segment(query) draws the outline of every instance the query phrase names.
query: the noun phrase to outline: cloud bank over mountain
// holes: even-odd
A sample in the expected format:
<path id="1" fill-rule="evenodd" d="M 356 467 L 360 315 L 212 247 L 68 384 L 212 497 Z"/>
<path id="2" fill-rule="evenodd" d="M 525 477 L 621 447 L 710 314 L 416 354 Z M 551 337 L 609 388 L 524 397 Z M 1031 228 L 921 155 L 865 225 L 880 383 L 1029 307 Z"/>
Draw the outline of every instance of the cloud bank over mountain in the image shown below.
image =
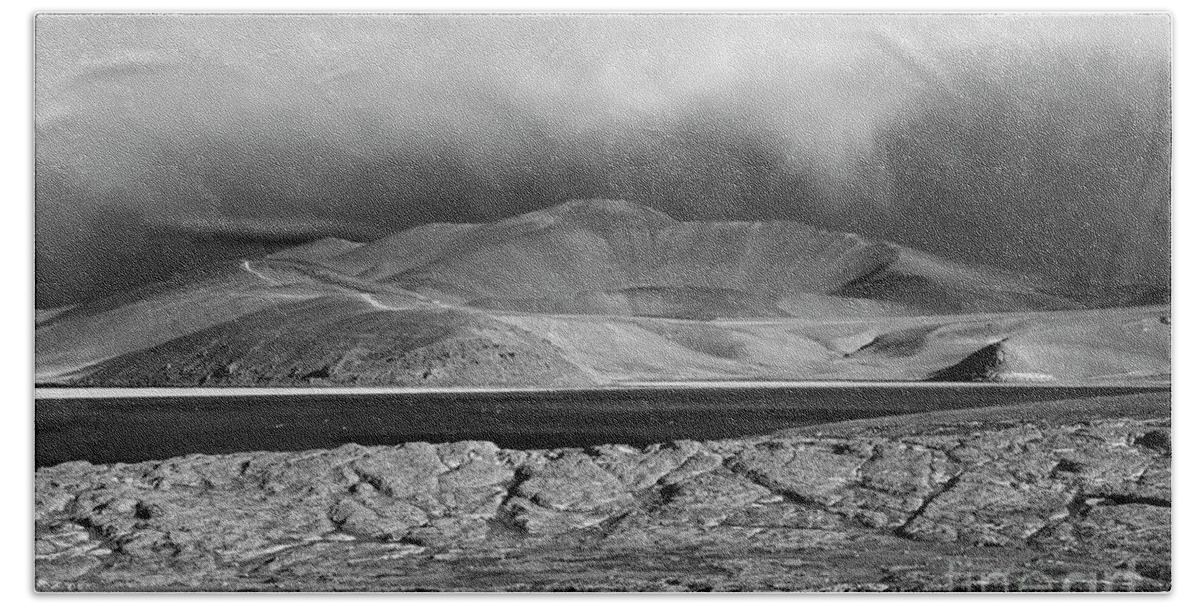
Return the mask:
<path id="1" fill-rule="evenodd" d="M 252 257 L 326 235 L 368 240 L 434 221 L 489 222 L 579 197 L 634 200 L 684 220 L 790 220 L 894 241 L 965 263 L 981 262 L 1050 278 L 1099 301 L 1135 286 L 1169 289 L 1170 183 L 1170 19 L 1163 15 L 370 16 L 40 16 L 36 24 L 36 271 L 38 307 L 55 307 L 109 294 L 220 259 Z"/>

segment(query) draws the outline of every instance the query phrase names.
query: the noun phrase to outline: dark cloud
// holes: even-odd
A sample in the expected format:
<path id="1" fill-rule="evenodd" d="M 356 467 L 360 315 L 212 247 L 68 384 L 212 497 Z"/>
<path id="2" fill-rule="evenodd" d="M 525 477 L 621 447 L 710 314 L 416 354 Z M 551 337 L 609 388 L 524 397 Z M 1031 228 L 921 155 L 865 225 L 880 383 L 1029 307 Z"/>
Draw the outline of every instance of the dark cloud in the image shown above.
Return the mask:
<path id="1" fill-rule="evenodd" d="M 377 16 L 41 16 L 37 23 L 37 305 L 53 306 L 117 291 L 194 265 L 270 250 L 313 235 L 368 239 L 428 221 L 485 221 L 582 197 L 624 198 L 655 206 L 681 219 L 792 219 L 908 243 L 946 256 L 1042 274 L 1098 294 L 1131 283 L 1165 284 L 1169 280 L 1170 22 L 1166 16 L 1109 15 L 1039 16 L 761 16 L 389 17 Z"/>

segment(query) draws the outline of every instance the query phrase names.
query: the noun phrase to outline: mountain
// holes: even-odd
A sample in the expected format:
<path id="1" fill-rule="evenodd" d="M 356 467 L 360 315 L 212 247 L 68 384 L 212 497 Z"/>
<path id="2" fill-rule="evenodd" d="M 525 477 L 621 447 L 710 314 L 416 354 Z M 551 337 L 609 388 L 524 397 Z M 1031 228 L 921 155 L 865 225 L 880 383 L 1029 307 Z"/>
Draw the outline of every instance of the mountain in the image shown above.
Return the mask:
<path id="1" fill-rule="evenodd" d="M 871 241 L 856 235 L 824 231 L 795 222 L 680 222 L 652 209 L 622 201 L 575 201 L 487 225 L 437 224 L 416 228 L 317 262 L 341 273 L 466 305 L 515 310 L 541 307 L 560 314 L 606 314 L 609 308 L 655 308 L 653 301 L 687 298 L 695 305 L 713 299 L 713 316 L 805 316 L 809 307 L 853 308 L 857 299 L 896 304 L 895 312 L 975 312 L 1009 310 L 1050 310 L 1079 306 L 1047 293 L 1048 286 L 1031 279 L 998 270 L 967 267 L 889 243 Z M 780 305 L 780 311 L 761 311 L 763 304 Z"/>
<path id="2" fill-rule="evenodd" d="M 324 239 L 263 257 L 196 271 L 128 293 L 41 315 L 36 328 L 36 371 L 38 382 L 110 386 L 284 385 L 330 384 L 420 386 L 582 386 L 632 382 L 825 379 L 1116 382 L 1159 380 L 1170 376 L 1170 315 L 1168 306 L 1088 310 L 1048 282 L 1000 270 L 957 263 L 891 243 L 817 229 L 797 222 L 678 221 L 658 211 L 625 201 L 574 201 L 489 224 L 429 224 L 368 243 Z"/>

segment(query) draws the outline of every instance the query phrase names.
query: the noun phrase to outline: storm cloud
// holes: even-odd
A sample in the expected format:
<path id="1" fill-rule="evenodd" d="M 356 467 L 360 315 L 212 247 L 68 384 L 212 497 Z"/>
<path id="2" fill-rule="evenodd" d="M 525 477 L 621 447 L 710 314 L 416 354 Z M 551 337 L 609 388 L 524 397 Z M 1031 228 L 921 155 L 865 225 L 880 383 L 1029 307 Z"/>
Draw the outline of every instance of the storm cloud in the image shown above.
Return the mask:
<path id="1" fill-rule="evenodd" d="M 36 305 L 58 306 L 105 295 L 221 259 L 254 255 L 327 234 L 365 241 L 428 221 L 490 221 L 576 198 L 621 198 L 650 205 L 681 219 L 786 219 L 893 240 L 956 259 L 1043 275 L 1098 301 L 1135 286 L 1169 289 L 1171 22 L 1166 15 L 471 15 L 41 15 L 36 22 Z"/>

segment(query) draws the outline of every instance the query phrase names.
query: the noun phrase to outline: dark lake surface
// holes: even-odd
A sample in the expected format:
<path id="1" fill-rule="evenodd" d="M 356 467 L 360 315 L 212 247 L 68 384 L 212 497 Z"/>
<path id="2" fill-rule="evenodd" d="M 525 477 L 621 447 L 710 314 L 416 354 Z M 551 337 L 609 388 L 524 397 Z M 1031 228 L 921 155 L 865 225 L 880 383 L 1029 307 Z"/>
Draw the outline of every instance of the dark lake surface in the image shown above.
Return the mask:
<path id="1" fill-rule="evenodd" d="M 765 433 L 791 427 L 893 415 L 1063 399 L 1166 391 L 1170 388 L 1057 387 L 966 384 L 961 385 L 869 384 L 852 386 L 643 388 L 453 393 L 299 394 L 240 396 L 152 396 L 88 398 L 36 398 L 35 462 L 38 467 L 76 460 L 104 463 L 156 460 L 193 453 L 213 454 L 265 450 L 290 451 L 334 447 L 345 444 L 386 445 L 416 441 L 443 442 L 477 438 L 515 449 L 575 447 L 620 442 L 640 446 L 680 439 L 715 439 Z"/>

